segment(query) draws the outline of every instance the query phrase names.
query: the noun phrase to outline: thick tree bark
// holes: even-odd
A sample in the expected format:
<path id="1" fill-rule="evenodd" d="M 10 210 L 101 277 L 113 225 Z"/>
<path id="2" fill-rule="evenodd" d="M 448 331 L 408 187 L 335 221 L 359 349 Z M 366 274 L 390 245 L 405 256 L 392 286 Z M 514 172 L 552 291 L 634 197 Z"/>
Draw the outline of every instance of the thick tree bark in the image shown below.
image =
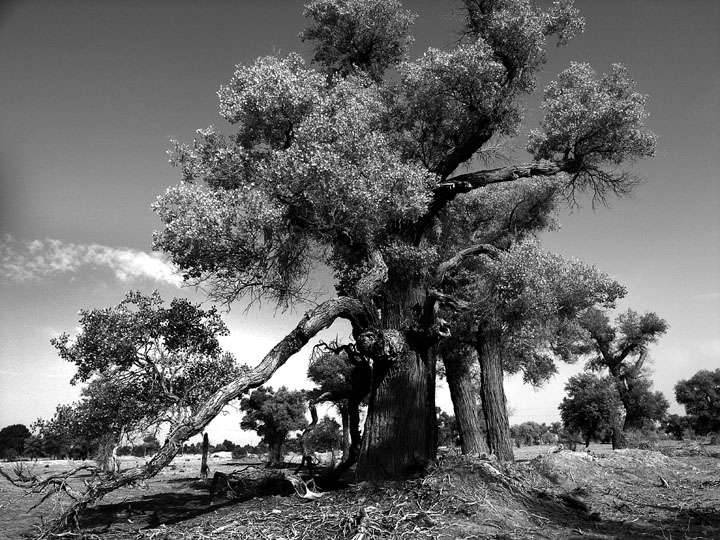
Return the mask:
<path id="1" fill-rule="evenodd" d="M 400 478 L 414 474 L 430 461 L 435 459 L 437 447 L 437 424 L 435 406 L 435 355 L 431 353 L 431 345 L 422 331 L 411 331 L 407 328 L 415 324 L 428 329 L 432 323 L 426 312 L 421 319 L 411 320 L 414 308 L 425 304 L 425 293 L 420 289 L 385 291 L 385 302 L 381 308 L 383 329 L 369 340 L 360 338 L 358 348 L 373 359 L 369 402 L 362 443 L 356 471 L 357 477 L 364 480 Z"/>
<path id="2" fill-rule="evenodd" d="M 478 393 L 472 382 L 472 365 L 477 362 L 477 352 L 468 347 L 458 346 L 442 348 L 442 355 L 455 416 L 459 426 L 462 453 L 468 455 L 488 452 L 478 400 Z"/>
<path id="3" fill-rule="evenodd" d="M 360 455 L 357 467 L 357 477 L 364 480 L 400 478 L 415 474 L 436 457 L 437 443 L 437 426 L 435 410 L 435 371 L 434 358 L 427 351 L 424 355 L 408 349 L 398 356 L 391 365 L 376 366 L 373 376 L 378 378 L 378 384 L 373 385 Z"/>
<path id="4" fill-rule="evenodd" d="M 502 461 L 513 461 L 514 457 L 512 449 L 505 393 L 504 392 L 503 367 L 501 345 L 501 330 L 495 326 L 487 324 L 480 324 L 477 336 L 477 349 L 481 372 L 481 387 L 482 407 L 484 412 L 487 428 L 487 437 L 489 449 Z"/>
<path id="5" fill-rule="evenodd" d="M 105 435 L 99 442 L 96 460 L 103 472 L 114 474 L 119 471 L 119 464 L 117 457 L 118 438 L 111 435 Z"/>

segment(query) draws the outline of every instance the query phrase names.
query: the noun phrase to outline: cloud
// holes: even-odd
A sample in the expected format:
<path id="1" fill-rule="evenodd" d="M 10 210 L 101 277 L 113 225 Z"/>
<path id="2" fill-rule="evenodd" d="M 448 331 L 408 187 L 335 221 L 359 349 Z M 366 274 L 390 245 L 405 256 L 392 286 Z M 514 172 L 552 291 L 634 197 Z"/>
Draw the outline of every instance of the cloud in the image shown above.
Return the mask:
<path id="1" fill-rule="evenodd" d="M 31 282 L 64 274 L 73 274 L 85 269 L 109 269 L 119 281 L 124 282 L 145 279 L 180 287 L 181 280 L 172 265 L 160 255 L 126 248 L 114 248 L 97 244 L 75 244 L 47 238 L 43 240 L 18 240 L 7 234 L 0 245 L 0 281 L 15 283 Z"/>

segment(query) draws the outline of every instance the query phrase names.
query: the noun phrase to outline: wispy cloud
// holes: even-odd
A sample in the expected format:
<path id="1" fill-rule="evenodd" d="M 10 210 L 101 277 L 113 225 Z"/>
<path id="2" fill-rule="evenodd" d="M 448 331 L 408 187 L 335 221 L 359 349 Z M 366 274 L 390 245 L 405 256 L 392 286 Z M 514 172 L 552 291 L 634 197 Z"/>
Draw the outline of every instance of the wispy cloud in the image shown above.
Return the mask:
<path id="1" fill-rule="evenodd" d="M 47 238 L 43 240 L 19 240 L 7 234 L 0 245 L 0 281 L 20 283 L 33 281 L 65 274 L 73 274 L 85 269 L 109 269 L 120 282 L 147 279 L 176 286 L 180 285 L 181 279 L 175 272 L 174 268 L 160 255 L 126 248 L 114 248 L 97 244 L 75 244 Z"/>

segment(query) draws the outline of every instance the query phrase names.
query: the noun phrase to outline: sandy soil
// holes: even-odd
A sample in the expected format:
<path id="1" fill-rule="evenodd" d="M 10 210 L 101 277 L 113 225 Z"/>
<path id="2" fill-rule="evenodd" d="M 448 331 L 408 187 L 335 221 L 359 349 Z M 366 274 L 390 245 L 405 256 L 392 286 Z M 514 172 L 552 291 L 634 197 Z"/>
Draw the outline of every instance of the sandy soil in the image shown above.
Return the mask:
<path id="1" fill-rule="evenodd" d="M 170 539 L 311 538 L 315 539 L 354 538 L 398 538 L 591 539 L 596 540 L 654 538 L 669 539 L 720 538 L 720 447 L 691 444 L 657 450 L 630 450 L 615 452 L 604 446 L 591 447 L 592 453 L 575 452 L 548 453 L 548 447 L 533 447 L 516 450 L 518 462 L 508 467 L 492 462 L 456 457 L 447 458 L 434 466 L 422 477 L 402 482 L 369 485 L 364 483 L 326 494 L 314 502 L 287 494 L 237 500 L 209 500 L 207 486 L 198 480 L 199 457 L 179 457 L 157 477 L 140 486 L 118 490 L 82 515 L 82 526 L 88 540 Z M 27 512 L 39 500 L 39 496 L 23 496 L 23 491 L 0 479 L 0 538 L 16 539 L 32 533 L 32 526 L 61 509 L 52 498 L 40 507 Z M 40 475 L 69 469 L 77 462 L 35 462 L 33 472 Z M 210 459 L 211 471 L 230 472 L 244 468 L 247 464 L 225 459 Z M 0 464 L 8 472 L 13 464 Z M 136 464 L 126 460 L 124 466 Z"/>

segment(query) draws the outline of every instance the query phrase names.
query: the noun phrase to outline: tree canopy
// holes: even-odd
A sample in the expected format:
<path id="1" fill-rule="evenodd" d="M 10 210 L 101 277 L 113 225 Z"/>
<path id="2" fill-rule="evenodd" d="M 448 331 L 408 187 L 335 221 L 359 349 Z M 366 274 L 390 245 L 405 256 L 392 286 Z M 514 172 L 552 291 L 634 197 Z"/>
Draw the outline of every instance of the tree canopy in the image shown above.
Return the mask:
<path id="1" fill-rule="evenodd" d="M 116 446 L 124 435 L 138 434 L 167 422 L 172 426 L 191 415 L 218 389 L 238 376 L 241 370 L 231 355 L 222 353 L 217 338 L 228 332 L 214 309 L 205 311 L 183 299 L 174 299 L 167 308 L 159 294 L 146 295 L 131 291 L 120 304 L 111 308 L 80 311 L 80 331 L 72 340 L 67 333 L 52 341 L 62 358 L 75 364 L 78 369 L 72 380 L 73 384 L 88 383 L 82 390 L 82 399 L 70 406 L 60 406 L 51 420 L 39 423 L 45 436 L 72 437 L 96 448 L 102 440 Z"/>
<path id="2" fill-rule="evenodd" d="M 700 434 L 705 434 L 709 432 L 720 432 L 720 368 L 714 371 L 700 370 L 689 379 L 679 381 L 675 386 L 675 393 L 677 401 L 685 407 L 686 413 L 691 419 L 695 430 Z"/>
<path id="3" fill-rule="evenodd" d="M 583 373 L 571 377 L 565 387 L 566 394 L 559 407 L 564 427 L 569 431 L 582 434 L 586 447 L 595 435 L 601 430 L 612 430 L 619 421 L 623 413 L 623 405 L 614 380 L 609 377 L 600 377 L 591 373 Z"/>
<path id="4" fill-rule="evenodd" d="M 25 448 L 25 441 L 32 435 L 29 429 L 24 424 L 14 424 L 0 429 L 0 456 L 13 458 L 22 455 Z"/>
<path id="5" fill-rule="evenodd" d="M 270 387 L 261 387 L 255 390 L 247 397 L 242 399 L 240 405 L 241 410 L 245 413 L 240 425 L 242 429 L 255 431 L 270 448 L 270 455 L 269 464 L 282 463 L 282 447 L 291 431 L 303 430 L 307 423 L 305 413 L 307 409 L 306 400 L 306 393 L 302 391 L 291 391 L 284 386 L 275 391 Z"/>

